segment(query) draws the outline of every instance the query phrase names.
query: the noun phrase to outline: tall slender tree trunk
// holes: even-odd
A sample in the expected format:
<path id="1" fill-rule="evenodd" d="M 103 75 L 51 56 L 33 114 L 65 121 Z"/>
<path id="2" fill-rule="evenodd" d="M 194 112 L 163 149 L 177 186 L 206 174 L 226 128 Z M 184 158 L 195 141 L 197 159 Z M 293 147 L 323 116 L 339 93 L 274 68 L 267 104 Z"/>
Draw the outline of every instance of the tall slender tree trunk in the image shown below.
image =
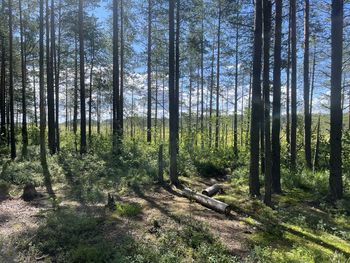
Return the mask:
<path id="1" fill-rule="evenodd" d="M 175 124 L 174 129 L 175 127 L 176 141 L 176 146 L 177 154 L 179 151 L 179 144 L 180 140 L 179 135 L 179 103 L 180 81 L 180 26 L 181 22 L 180 15 L 180 0 L 176 0 L 176 25 L 175 46 L 175 96 L 174 94 L 175 106 L 174 110 L 175 118 Z M 182 111 L 181 109 L 181 113 L 182 115 Z M 182 103 L 182 98 L 181 101 Z"/>
<path id="2" fill-rule="evenodd" d="M 151 77 L 152 71 L 151 67 L 152 55 L 152 39 L 151 35 L 152 29 L 152 12 L 151 14 L 152 8 L 152 4 L 151 0 L 148 0 L 148 33 L 147 58 L 147 142 L 151 143 L 152 138 L 151 131 L 152 120 L 151 122 L 152 114 L 151 116 L 152 108 L 152 81 Z"/>
<path id="3" fill-rule="evenodd" d="M 310 91 L 309 68 L 309 0 L 304 0 L 304 68 L 303 66 L 304 74 L 304 151 L 307 168 L 312 169 L 311 152 L 311 126 L 310 103 L 309 99 L 310 95 Z"/>
<path id="4" fill-rule="evenodd" d="M 55 121 L 56 127 L 55 125 L 56 147 L 57 151 L 60 151 L 60 136 L 59 119 L 59 115 L 60 105 L 59 100 L 60 88 L 59 90 L 60 82 L 60 78 L 61 56 L 61 28 L 62 6 L 62 2 L 63 1 L 59 0 L 58 7 L 58 36 L 57 51 L 54 47 L 55 68 L 55 102 L 56 106 L 55 111 L 56 116 L 55 117 L 56 123 Z M 52 20 L 54 20 L 54 13 L 52 13 Z M 53 35 L 55 35 L 54 25 L 53 27 Z M 52 0 L 52 9 L 54 8 L 54 4 Z M 53 37 L 53 45 L 55 46 L 55 42 Z"/>
<path id="5" fill-rule="evenodd" d="M 330 134 L 330 166 L 329 189 L 330 196 L 333 200 L 337 200 L 343 197 L 342 165 L 342 120 L 341 96 L 342 90 L 341 84 L 342 68 L 343 33 L 343 0 L 332 0 L 331 29 L 332 54 L 331 59 L 331 99 Z"/>
<path id="6" fill-rule="evenodd" d="M 22 82 L 22 155 L 25 159 L 27 155 L 28 138 L 27 125 L 27 112 L 26 93 L 27 80 L 26 59 L 26 45 L 24 39 L 24 30 L 23 21 L 22 6 L 22 2 L 23 1 L 19 0 L 20 25 L 20 31 L 21 53 L 21 60 Z"/>
<path id="7" fill-rule="evenodd" d="M 1 40 L 1 67 L 0 74 L 1 72 L 0 85 L 0 144 L 4 144 L 6 137 L 6 132 L 7 134 L 6 127 L 6 66 L 5 41 L 5 37 L 6 36 L 2 35 Z M 5 5 L 5 0 L 2 1 L 1 16 L 5 17 L 4 13 Z M 0 20 L 4 22 L 3 18 Z"/>
<path id="8" fill-rule="evenodd" d="M 92 92 L 93 86 L 93 76 L 95 57 L 95 36 L 93 31 L 93 35 L 91 41 L 91 55 L 90 70 L 89 97 L 89 101 L 88 120 L 88 139 L 90 146 L 92 142 L 92 96 L 93 90 Z"/>
<path id="9" fill-rule="evenodd" d="M 113 0 L 113 112 L 112 116 L 113 130 L 113 151 L 116 152 L 118 147 L 120 129 L 119 114 L 119 101 L 120 103 L 119 94 L 119 40 L 118 9 L 118 4 L 119 0 Z"/>
<path id="10" fill-rule="evenodd" d="M 319 156 L 320 140 L 320 114 L 318 117 L 317 127 L 316 136 L 316 142 L 314 155 L 313 164 L 313 172 L 315 172 L 318 167 L 319 163 Z"/>
<path id="11" fill-rule="evenodd" d="M 275 34 L 274 58 L 273 75 L 273 102 L 272 125 L 272 190 L 276 193 L 281 193 L 281 184 L 280 179 L 281 175 L 280 168 L 280 151 L 281 147 L 280 143 L 281 115 L 281 55 L 282 13 L 282 0 L 276 0 Z"/>
<path id="12" fill-rule="evenodd" d="M 77 150 L 77 131 L 78 105 L 78 45 L 77 36 L 75 33 L 75 48 L 74 53 L 75 51 L 74 66 L 74 70 L 75 74 L 74 79 L 74 100 L 73 119 L 73 127 L 75 146 L 76 152 Z"/>
<path id="13" fill-rule="evenodd" d="M 312 121 L 313 105 L 314 87 L 315 80 L 315 76 L 316 60 L 316 45 L 315 43 L 314 48 L 313 58 L 312 67 L 311 85 L 310 102 L 310 113 L 311 123 L 312 125 Z"/>
<path id="14" fill-rule="evenodd" d="M 119 119 L 120 123 L 120 129 L 119 134 L 120 132 L 120 136 L 121 140 L 123 136 L 124 122 L 124 73 L 124 45 L 125 47 L 124 38 L 124 0 L 121 0 L 120 13 L 121 11 L 121 19 L 120 17 L 121 23 L 120 27 L 121 35 L 120 40 L 121 44 L 120 53 L 120 96 L 119 94 L 120 115 Z"/>
<path id="15" fill-rule="evenodd" d="M 271 13 L 272 5 L 271 0 L 263 0 L 263 9 L 264 39 L 264 45 L 263 80 L 264 106 L 264 118 L 265 154 L 265 190 L 264 203 L 269 206 L 271 206 L 272 180 L 271 167 L 271 151 L 270 128 L 270 96 L 269 73 L 269 57 L 270 44 L 271 24 Z"/>
<path id="16" fill-rule="evenodd" d="M 34 111 L 34 121 L 35 127 L 38 127 L 38 123 L 37 110 L 37 99 L 36 82 L 36 73 L 34 61 L 34 57 L 33 59 L 33 67 L 32 71 L 33 85 L 33 89 Z"/>
<path id="17" fill-rule="evenodd" d="M 176 103 L 177 103 L 176 85 L 175 80 L 176 82 L 175 61 L 175 24 L 174 22 L 175 0 L 169 0 L 169 111 L 170 115 L 169 122 L 169 129 L 170 133 L 169 142 L 170 164 L 170 179 L 173 185 L 179 185 L 177 170 L 177 155 L 178 135 L 176 134 L 177 130 L 176 131 L 178 120 L 178 115 L 176 112 L 177 107 Z"/>
<path id="18" fill-rule="evenodd" d="M 215 128 L 216 126 L 215 133 L 215 148 L 219 148 L 219 124 L 220 126 L 219 119 L 220 115 L 219 114 L 220 109 L 219 108 L 220 87 L 220 52 L 221 32 L 221 17 L 222 13 L 221 6 L 221 0 L 219 0 L 219 11 L 218 9 L 219 15 L 218 20 L 217 39 L 217 63 L 216 82 L 216 123 Z"/>
<path id="19" fill-rule="evenodd" d="M 239 50 L 238 52 L 239 44 L 239 29 L 238 22 L 239 14 L 238 11 L 236 17 L 237 23 L 236 28 L 235 51 L 235 80 L 234 99 L 234 125 L 233 148 L 234 154 L 237 159 L 238 155 L 238 147 L 237 143 L 238 137 L 237 117 L 238 91 L 238 69 L 239 63 L 238 65 L 239 60 L 238 55 L 239 57 Z"/>
<path id="20" fill-rule="evenodd" d="M 40 22 L 39 45 L 39 89 L 40 97 L 39 101 L 40 117 L 40 157 L 41 165 L 43 170 L 44 182 L 47 191 L 51 197 L 55 197 L 55 195 L 52 188 L 51 177 L 48 167 L 46 156 L 46 145 L 45 140 L 46 120 L 45 102 L 44 79 L 44 0 L 40 0 Z"/>
<path id="21" fill-rule="evenodd" d="M 201 20 L 202 18 L 201 25 L 201 48 L 200 46 L 201 51 L 200 68 L 201 74 L 200 72 L 201 90 L 201 113 L 200 117 L 201 135 L 201 147 L 203 150 L 204 146 L 204 50 L 205 52 L 204 47 L 204 4 L 202 1 L 202 7 Z"/>
<path id="22" fill-rule="evenodd" d="M 85 99 L 85 67 L 84 46 L 84 34 L 83 13 L 83 0 L 79 0 L 79 53 L 80 59 L 79 64 L 80 62 L 80 92 L 81 114 L 81 125 L 80 130 L 81 134 L 80 141 L 80 152 L 81 154 L 85 154 L 87 150 L 86 147 L 86 120 Z"/>
<path id="23" fill-rule="evenodd" d="M 250 135 L 250 164 L 249 187 L 249 191 L 251 196 L 260 196 L 259 168 L 259 133 L 261 118 L 260 109 L 261 111 L 261 82 L 260 84 L 261 76 L 261 60 L 262 48 L 261 50 L 262 42 L 262 0 L 256 0 L 255 3 L 254 33 L 253 63 L 253 71 L 252 94 L 251 124 Z"/>
<path id="24" fill-rule="evenodd" d="M 290 143 L 291 151 L 291 167 L 293 170 L 296 169 L 296 148 L 297 140 L 296 142 L 297 136 L 296 137 L 297 129 L 297 61 L 296 38 L 296 0 L 290 0 L 291 8 L 291 64 L 292 68 L 291 77 L 291 139 Z"/>
<path id="25" fill-rule="evenodd" d="M 214 83 L 214 68 L 215 50 L 215 46 L 213 41 L 212 55 L 211 68 L 210 83 L 210 87 L 209 112 L 209 148 L 211 148 L 212 144 L 212 123 L 213 105 L 213 101 Z"/>
<path id="26" fill-rule="evenodd" d="M 250 144 L 249 143 L 250 126 L 251 110 L 251 105 L 252 87 L 252 73 L 250 69 L 249 85 L 248 100 L 247 116 L 247 120 L 246 137 L 246 145 Z"/>
<path id="27" fill-rule="evenodd" d="M 55 105 L 54 96 L 54 82 L 53 67 L 54 61 L 53 56 L 54 56 L 53 52 L 54 48 L 53 39 L 50 46 L 50 12 L 54 12 L 54 10 L 50 11 L 49 4 L 49 0 L 46 0 L 46 60 L 47 66 L 46 70 L 47 72 L 47 103 L 48 125 L 48 142 L 49 146 L 50 154 L 55 154 L 56 150 L 55 141 L 55 116 L 54 103 Z M 54 21 L 51 21 L 51 39 L 54 38 L 54 25 Z M 52 20 L 52 15 L 51 18 Z"/>
<path id="28" fill-rule="evenodd" d="M 289 5 L 289 16 L 288 31 L 288 35 L 287 46 L 288 44 L 287 51 L 287 60 L 286 79 L 286 136 L 288 155 L 288 161 L 290 161 L 290 75 L 291 55 L 291 5 Z"/>
<path id="29" fill-rule="evenodd" d="M 12 0 L 8 0 L 8 12 L 9 20 L 8 18 L 9 34 L 9 105 L 10 127 L 10 136 L 11 154 L 11 158 L 13 161 L 16 157 L 16 146 L 15 129 L 14 108 L 14 87 L 13 66 L 13 27 L 12 18 L 13 20 L 12 13 Z"/>

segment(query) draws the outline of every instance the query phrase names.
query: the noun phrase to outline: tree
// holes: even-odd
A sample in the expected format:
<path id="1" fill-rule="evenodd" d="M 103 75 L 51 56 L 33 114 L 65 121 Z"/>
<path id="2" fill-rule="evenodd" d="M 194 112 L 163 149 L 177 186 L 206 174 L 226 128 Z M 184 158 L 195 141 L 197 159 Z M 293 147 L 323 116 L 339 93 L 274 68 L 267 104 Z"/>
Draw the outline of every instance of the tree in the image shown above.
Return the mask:
<path id="1" fill-rule="evenodd" d="M 151 123 L 152 115 L 151 117 L 152 105 L 152 81 L 151 77 L 152 71 L 152 23 L 152 1 L 148 0 L 148 34 L 147 55 L 147 105 L 147 142 L 149 142 L 150 143 L 152 138 L 151 133 Z"/>
<path id="2" fill-rule="evenodd" d="M 296 144 L 297 122 L 297 62 L 296 39 L 296 0 L 290 0 L 291 18 L 291 69 L 292 67 L 291 76 L 291 132 L 290 144 L 291 150 L 291 168 L 294 169 L 296 168 Z"/>
<path id="3" fill-rule="evenodd" d="M 119 114 L 119 100 L 120 102 L 119 95 L 119 50 L 118 37 L 119 33 L 118 20 L 118 0 L 113 0 L 113 99 L 113 114 L 112 119 L 113 125 L 113 151 L 116 151 L 118 146 L 120 129 Z"/>
<path id="4" fill-rule="evenodd" d="M 79 0 L 79 16 L 78 14 L 79 20 L 79 52 L 80 62 L 79 60 L 80 68 L 80 94 L 81 116 L 81 125 L 80 130 L 81 134 L 80 139 L 80 152 L 81 154 L 85 154 L 87 150 L 86 147 L 86 120 L 85 99 L 85 69 L 84 44 L 84 31 L 83 10 L 83 0 Z"/>
<path id="5" fill-rule="evenodd" d="M 282 0 L 276 0 L 276 6 L 275 29 L 274 54 L 273 79 L 273 102 L 272 125 L 272 188 L 275 193 L 281 193 L 280 170 L 280 137 L 281 115 L 281 40 L 282 18 Z"/>
<path id="6" fill-rule="evenodd" d="M 175 77 L 175 51 L 175 23 L 174 18 L 175 4 L 175 0 L 169 0 L 169 85 L 169 128 L 170 132 L 169 137 L 169 142 L 170 164 L 170 179 L 173 185 L 179 185 L 177 170 L 177 138 L 176 129 L 178 121 L 178 116 L 176 112 L 177 107 L 176 102 L 178 95 L 176 94 Z"/>
<path id="7" fill-rule="evenodd" d="M 12 0 L 8 0 L 8 12 L 9 20 L 8 18 L 9 34 L 9 101 L 10 99 L 9 103 L 10 125 L 10 134 L 11 154 L 11 158 L 13 161 L 16 157 L 16 151 L 15 130 L 14 109 L 14 87 L 13 66 L 13 25 L 12 21 L 13 17 L 12 10 Z"/>
<path id="8" fill-rule="evenodd" d="M 20 31 L 21 53 L 21 61 L 22 83 L 22 156 L 25 157 L 27 156 L 28 136 L 27 127 L 27 113 L 26 92 L 27 80 L 26 59 L 26 49 L 24 39 L 23 13 L 22 12 L 22 0 L 19 0 L 19 4 L 20 26 Z"/>
<path id="9" fill-rule="evenodd" d="M 310 93 L 309 67 L 309 0 L 304 0 L 304 68 L 303 66 L 304 74 L 304 148 L 306 165 L 310 169 L 312 168 L 311 155 L 311 122 L 310 103 L 309 99 Z"/>
<path id="10" fill-rule="evenodd" d="M 261 95 L 261 88 L 260 83 L 261 73 L 262 35 L 262 0 L 256 0 L 255 3 L 254 33 L 253 63 L 252 97 L 251 121 L 250 138 L 250 166 L 249 185 L 249 189 L 250 195 L 255 196 L 260 196 L 259 167 L 259 131 L 260 127 Z"/>
<path id="11" fill-rule="evenodd" d="M 265 159 L 265 169 L 264 173 L 265 177 L 265 189 L 264 204 L 271 206 L 271 189 L 272 185 L 271 170 L 271 146 L 270 135 L 270 95 L 269 72 L 269 58 L 270 42 L 271 20 L 271 12 L 272 4 L 270 0 L 263 0 L 263 16 L 264 40 L 263 45 L 264 49 L 263 69 L 263 80 L 264 114 L 264 121 Z"/>
<path id="12" fill-rule="evenodd" d="M 46 121 L 45 102 L 44 79 L 44 38 L 43 40 L 44 34 L 44 0 L 40 0 L 40 23 L 39 46 L 39 86 L 40 92 L 39 90 L 40 96 L 39 104 L 40 112 L 40 159 L 44 177 L 44 181 L 47 191 L 50 196 L 54 197 L 55 195 L 52 188 L 51 177 L 48 167 L 46 156 L 45 132 L 46 128 Z"/>
<path id="13" fill-rule="evenodd" d="M 343 32 L 343 0 L 332 0 L 331 27 L 331 99 L 330 97 L 331 105 L 330 128 L 330 165 L 329 188 L 329 192 L 330 196 L 333 200 L 337 200 L 343 198 L 342 164 L 342 117 L 343 113 L 342 112 L 341 102 L 342 86 L 341 84 L 342 68 Z"/>
<path id="14" fill-rule="evenodd" d="M 218 15 L 218 20 L 217 39 L 217 63 L 216 82 L 216 108 L 215 133 L 215 148 L 219 148 L 219 124 L 220 126 L 219 119 L 219 107 L 220 87 L 220 50 L 221 30 L 221 25 L 222 7 L 221 0 L 219 0 Z"/>
<path id="15" fill-rule="evenodd" d="M 3 144 L 6 138 L 6 101 L 5 97 L 6 93 L 6 82 L 5 78 L 6 70 L 6 64 L 5 59 L 6 61 L 5 50 L 5 36 L 3 32 L 1 34 L 1 68 L 0 72 L 1 76 L 0 81 L 0 143 Z M 1 16 L 1 22 L 4 22 L 4 10 L 5 0 L 2 1 Z"/>
<path id="16" fill-rule="evenodd" d="M 47 69 L 46 67 L 47 73 L 47 101 L 48 123 L 48 139 L 50 154 L 55 154 L 56 150 L 55 133 L 55 115 L 54 104 L 55 106 L 54 97 L 54 86 L 53 63 L 54 62 L 53 55 L 53 42 L 50 43 L 50 17 L 49 0 L 46 0 L 46 55 Z M 51 40 L 54 35 L 54 28 L 51 27 Z M 53 26 L 54 21 L 51 21 L 51 26 Z M 51 7 L 51 12 L 55 12 L 54 11 Z"/>

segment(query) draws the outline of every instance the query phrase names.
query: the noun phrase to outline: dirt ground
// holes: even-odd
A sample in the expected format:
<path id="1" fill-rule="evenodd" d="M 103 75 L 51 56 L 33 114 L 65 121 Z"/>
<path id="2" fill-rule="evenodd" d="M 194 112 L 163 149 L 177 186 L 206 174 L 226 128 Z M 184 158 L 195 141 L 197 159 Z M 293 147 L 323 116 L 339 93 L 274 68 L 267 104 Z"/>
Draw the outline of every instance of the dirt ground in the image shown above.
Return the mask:
<path id="1" fill-rule="evenodd" d="M 239 256 L 243 256 L 248 252 L 244 242 L 247 234 L 253 233 L 254 229 L 249 225 L 241 221 L 238 215 L 232 215 L 228 217 L 213 211 L 176 194 L 175 192 L 159 187 L 146 192 L 136 191 L 126 196 L 118 196 L 117 200 L 124 202 L 137 203 L 142 207 L 142 211 L 140 215 L 135 218 L 118 218 L 118 223 L 119 227 L 115 229 L 106 229 L 106 235 L 113 237 L 118 235 L 117 229 L 124 228 L 133 238 L 146 240 L 151 242 L 155 241 L 156 237 L 152 230 L 155 222 L 159 223 L 161 231 L 173 228 L 181 227 L 181 223 L 178 219 L 185 216 L 202 223 L 208 227 L 214 236 L 218 238 L 228 249 L 234 255 Z M 12 262 L 15 254 L 13 246 L 10 242 L 11 238 L 29 229 L 36 229 L 45 216 L 43 212 L 51 209 L 47 197 L 42 198 L 31 202 L 26 202 L 19 198 L 13 198 L 0 202 L 0 239 L 1 243 L 0 262 Z M 102 203 L 92 206 L 84 205 L 82 206 L 75 201 L 69 200 L 63 200 L 60 205 L 67 207 L 74 207 L 78 209 L 87 209 L 93 212 L 102 213 L 106 216 L 110 214 Z"/>

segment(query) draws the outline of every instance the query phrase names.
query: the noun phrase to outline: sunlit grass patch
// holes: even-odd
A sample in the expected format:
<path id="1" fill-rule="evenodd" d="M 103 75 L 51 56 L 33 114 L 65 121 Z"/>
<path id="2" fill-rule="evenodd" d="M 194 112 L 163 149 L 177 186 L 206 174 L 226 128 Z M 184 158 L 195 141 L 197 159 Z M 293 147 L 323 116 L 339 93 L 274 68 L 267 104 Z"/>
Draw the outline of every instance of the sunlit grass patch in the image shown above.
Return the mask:
<path id="1" fill-rule="evenodd" d="M 123 203 L 117 202 L 115 206 L 116 210 L 117 211 L 113 212 L 119 216 L 126 217 L 135 217 L 141 214 L 142 212 L 142 208 L 140 204 L 136 203 Z"/>

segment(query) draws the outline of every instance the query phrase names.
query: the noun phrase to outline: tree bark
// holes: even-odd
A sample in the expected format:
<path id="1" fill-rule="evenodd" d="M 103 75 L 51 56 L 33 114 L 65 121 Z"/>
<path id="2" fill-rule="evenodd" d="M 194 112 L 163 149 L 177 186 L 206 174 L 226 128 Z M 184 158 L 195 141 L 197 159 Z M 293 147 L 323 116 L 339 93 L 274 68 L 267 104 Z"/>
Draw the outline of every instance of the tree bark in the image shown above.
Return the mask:
<path id="1" fill-rule="evenodd" d="M 85 68 L 84 47 L 84 35 L 83 14 L 83 0 L 79 0 L 79 50 L 80 62 L 79 60 L 80 66 L 80 97 L 81 111 L 81 115 L 80 140 L 80 152 L 81 154 L 85 154 L 87 150 L 86 145 L 86 120 L 85 99 Z"/>
<path id="2" fill-rule="evenodd" d="M 253 60 L 253 71 L 252 94 L 252 103 L 251 118 L 250 141 L 250 164 L 249 187 L 249 191 L 251 196 L 260 196 L 259 168 L 259 135 L 260 125 L 261 96 L 261 86 L 260 82 L 261 74 L 261 56 L 262 52 L 261 48 L 262 44 L 262 0 L 255 0 L 254 37 Z"/>
<path id="3" fill-rule="evenodd" d="M 221 32 L 221 17 L 222 13 L 221 6 L 221 0 L 219 0 L 218 20 L 217 39 L 217 56 L 216 83 L 216 108 L 215 133 L 215 148 L 217 149 L 219 146 L 219 124 L 220 126 L 219 119 L 220 116 L 219 111 L 219 107 L 220 87 L 220 52 Z"/>
<path id="4" fill-rule="evenodd" d="M 312 169 L 311 154 L 311 125 L 310 104 L 309 100 L 310 95 L 310 91 L 309 68 L 309 0 L 304 0 L 304 64 L 303 68 L 304 72 L 304 151 L 306 164 L 307 168 Z"/>
<path id="5" fill-rule="evenodd" d="M 40 0 L 40 23 L 39 46 L 39 89 L 40 97 L 39 101 L 40 117 L 40 158 L 41 164 L 43 171 L 44 181 L 47 191 L 51 197 L 55 197 L 55 195 L 52 188 L 51 177 L 48 167 L 46 156 L 46 145 L 45 140 L 46 120 L 45 102 L 44 79 L 44 0 Z"/>
<path id="6" fill-rule="evenodd" d="M 291 167 L 294 171 L 296 168 L 296 147 L 297 141 L 296 143 L 297 136 L 296 138 L 297 128 L 297 61 L 296 38 L 296 0 L 290 0 L 291 8 L 291 64 L 292 68 L 291 77 L 291 139 L 290 143 L 291 151 Z"/>
<path id="7" fill-rule="evenodd" d="M 20 31 L 21 53 L 21 62 L 22 84 L 22 155 L 25 159 L 27 155 L 28 140 L 27 121 L 27 113 L 26 92 L 27 80 L 26 59 L 26 45 L 24 39 L 24 28 L 23 21 L 22 6 L 22 2 L 23 1 L 19 0 L 19 4 L 20 24 Z"/>
<path id="8" fill-rule="evenodd" d="M 170 166 L 170 180 L 175 186 L 179 185 L 177 170 L 177 141 L 178 135 L 176 134 L 177 130 L 176 129 L 178 121 L 178 116 L 176 112 L 177 107 L 176 102 L 177 95 L 176 94 L 176 74 L 174 66 L 175 64 L 175 28 L 174 18 L 175 4 L 175 0 L 169 0 L 169 116 L 170 114 L 169 123 L 169 129 L 170 133 L 169 140 Z"/>
<path id="9" fill-rule="evenodd" d="M 281 193 L 281 184 L 280 179 L 281 175 L 280 170 L 280 151 L 281 147 L 280 142 L 280 134 L 281 112 L 281 48 L 282 14 L 282 0 L 276 0 L 275 34 L 274 58 L 273 77 L 273 102 L 272 125 L 272 190 L 276 193 Z"/>
<path id="10" fill-rule="evenodd" d="M 8 0 L 8 12 L 9 20 L 8 18 L 9 34 L 9 106 L 10 128 L 10 138 L 11 154 L 11 158 L 13 161 L 16 157 L 16 151 L 15 130 L 14 108 L 14 87 L 13 66 L 13 27 L 12 18 L 13 20 L 12 13 L 12 0 Z"/>
<path id="11" fill-rule="evenodd" d="M 270 45 L 271 23 L 271 13 L 272 5 L 271 0 L 263 0 L 263 6 L 264 10 L 263 13 L 264 35 L 264 47 L 263 78 L 264 107 L 264 120 L 265 158 L 265 190 L 264 203 L 269 206 L 271 206 L 272 180 L 271 167 L 271 151 L 270 128 L 270 96 L 269 73 L 269 55 Z"/>
<path id="12" fill-rule="evenodd" d="M 53 53 L 54 47 L 53 42 L 50 43 L 50 14 L 54 12 L 53 10 L 50 11 L 49 4 L 49 0 L 46 0 L 46 57 L 47 69 L 46 67 L 47 75 L 47 103 L 48 125 L 48 142 L 49 146 L 50 154 L 55 154 L 56 150 L 55 133 L 55 116 L 54 103 L 55 105 L 54 98 L 54 86 L 53 63 L 54 65 Z M 54 21 L 51 21 L 51 41 L 54 37 Z M 52 15 L 51 18 L 52 20 Z"/>
<path id="13" fill-rule="evenodd" d="M 343 34 L 343 0 L 332 0 L 331 29 L 332 52 L 331 61 L 331 99 L 330 97 L 331 105 L 330 128 L 330 166 L 329 189 L 330 196 L 333 200 L 337 200 L 343 197 L 342 165 L 342 118 L 341 97 L 342 89 L 341 85 L 342 67 Z"/>
<path id="14" fill-rule="evenodd" d="M 147 142 L 150 143 L 152 139 L 151 128 L 151 122 L 152 115 L 151 117 L 152 107 L 152 84 L 151 73 L 152 49 L 152 39 L 151 35 L 152 31 L 152 12 L 151 14 L 152 8 L 152 1 L 148 0 L 148 33 L 147 58 Z"/>

